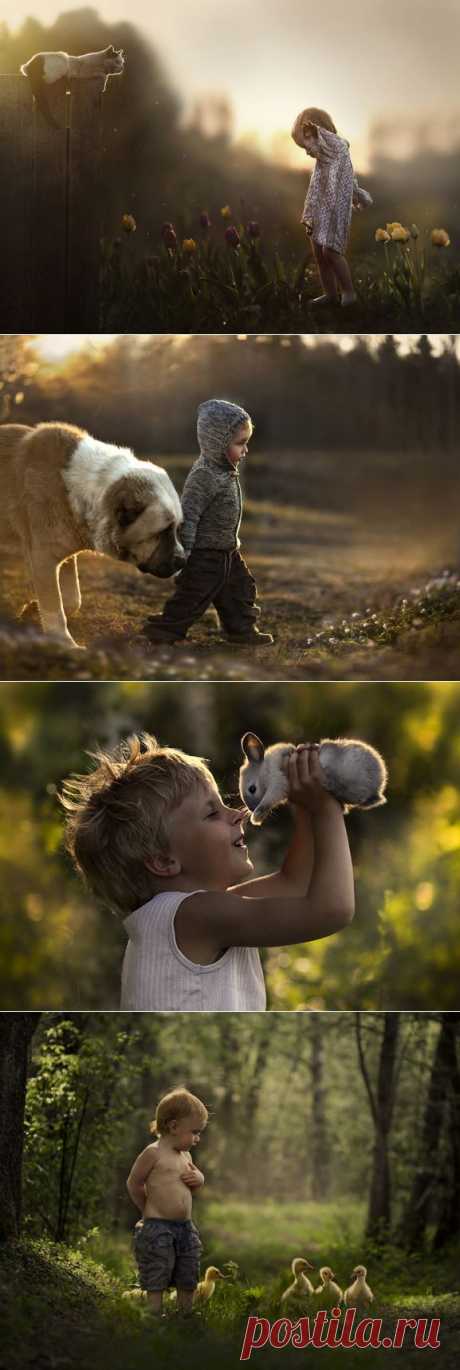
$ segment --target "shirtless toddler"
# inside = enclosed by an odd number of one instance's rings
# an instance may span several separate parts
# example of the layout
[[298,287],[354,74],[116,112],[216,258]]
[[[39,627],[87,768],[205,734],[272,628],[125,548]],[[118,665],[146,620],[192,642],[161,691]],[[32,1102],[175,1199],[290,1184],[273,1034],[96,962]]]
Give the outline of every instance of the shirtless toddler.
[[175,1089],[160,1100],[150,1129],[159,1139],[148,1146],[136,1159],[127,1181],[128,1191],[135,1205],[141,1210],[142,1218],[136,1225],[134,1237],[135,1254],[142,1289],[146,1290],[149,1303],[154,1312],[161,1313],[163,1292],[171,1285],[176,1286],[178,1311],[190,1313],[200,1273],[200,1255],[202,1247],[198,1231],[191,1219],[193,1190],[204,1185],[204,1176],[193,1162],[189,1148],[197,1144],[208,1119],[206,1107],[198,1098],[185,1089]]

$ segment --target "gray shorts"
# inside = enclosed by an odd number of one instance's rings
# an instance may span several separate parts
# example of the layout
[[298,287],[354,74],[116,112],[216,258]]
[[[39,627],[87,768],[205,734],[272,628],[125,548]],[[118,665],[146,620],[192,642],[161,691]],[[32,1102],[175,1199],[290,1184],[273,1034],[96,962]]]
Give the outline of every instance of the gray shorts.
[[137,1222],[134,1233],[134,1250],[139,1273],[141,1287],[149,1292],[160,1292],[172,1285],[187,1291],[193,1291],[197,1286],[200,1275],[200,1257],[202,1245],[197,1229],[191,1220],[171,1220],[152,1218],[146,1218]]

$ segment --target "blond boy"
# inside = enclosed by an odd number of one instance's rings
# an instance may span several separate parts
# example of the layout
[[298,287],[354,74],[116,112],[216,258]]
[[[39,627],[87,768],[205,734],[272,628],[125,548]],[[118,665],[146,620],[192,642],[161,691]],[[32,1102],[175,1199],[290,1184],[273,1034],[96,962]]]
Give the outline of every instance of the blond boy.
[[353,870],[341,805],[321,785],[317,746],[299,746],[289,757],[289,796],[294,818],[294,832],[281,868],[271,875],[250,879],[253,867],[245,841],[246,808],[233,809],[224,804],[212,773],[202,759],[159,745],[153,737],[129,737],[115,753],[97,753],[97,768],[89,775],[72,778],[64,784],[62,800],[69,813],[67,843],[77,867],[94,893],[121,915],[129,939],[123,963],[121,1007],[126,1010],[164,1011],[261,1011],[267,1006],[259,948],[295,944],[333,935],[350,923],[354,912]]

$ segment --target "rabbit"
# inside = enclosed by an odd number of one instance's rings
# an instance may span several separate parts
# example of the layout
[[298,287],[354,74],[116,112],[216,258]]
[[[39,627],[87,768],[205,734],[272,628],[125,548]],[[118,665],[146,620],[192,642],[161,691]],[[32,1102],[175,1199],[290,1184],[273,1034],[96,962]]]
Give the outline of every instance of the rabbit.
[[[384,792],[387,781],[387,770],[384,760],[376,750],[368,744],[354,739],[340,738],[335,740],[325,739],[320,744],[319,757],[324,787],[342,803],[345,812],[352,808],[368,809],[384,804],[386,800]],[[251,824],[260,825],[272,809],[286,801],[288,793],[288,777],[285,768],[288,756],[295,749],[292,744],[278,743],[266,749],[256,734],[248,732],[240,739],[245,760],[240,769],[239,778],[240,795],[251,813]]]

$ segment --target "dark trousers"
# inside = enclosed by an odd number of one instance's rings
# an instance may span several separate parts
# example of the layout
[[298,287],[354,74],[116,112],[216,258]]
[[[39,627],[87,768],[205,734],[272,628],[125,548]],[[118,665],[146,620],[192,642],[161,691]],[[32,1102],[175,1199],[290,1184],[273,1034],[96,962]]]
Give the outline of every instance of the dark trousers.
[[194,549],[176,580],[176,588],[170,600],[166,604],[161,618],[165,626],[172,629],[182,636],[194,622],[202,616],[210,605],[215,605],[221,624],[225,631],[231,634],[241,633],[254,624],[260,609],[256,603],[257,589],[255,580],[238,550],[228,551],[209,549]]

